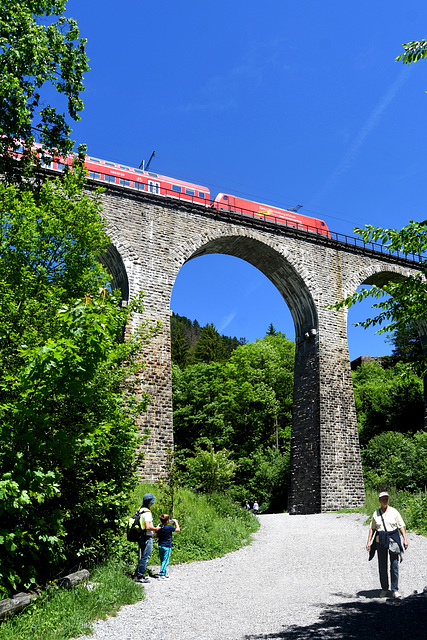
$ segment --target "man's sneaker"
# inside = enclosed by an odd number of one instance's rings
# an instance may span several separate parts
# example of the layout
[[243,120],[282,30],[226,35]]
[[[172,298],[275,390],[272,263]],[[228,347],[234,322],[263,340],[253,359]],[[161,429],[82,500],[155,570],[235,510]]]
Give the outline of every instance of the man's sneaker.
[[401,594],[397,591],[393,591],[392,593],[392,597],[397,599],[401,599],[402,598]]
[[147,577],[142,577],[144,578],[136,578],[133,580],[137,583],[149,583],[150,581],[151,580]]
[[380,594],[380,598],[382,598],[386,597],[387,593],[387,591],[385,590],[381,590]]

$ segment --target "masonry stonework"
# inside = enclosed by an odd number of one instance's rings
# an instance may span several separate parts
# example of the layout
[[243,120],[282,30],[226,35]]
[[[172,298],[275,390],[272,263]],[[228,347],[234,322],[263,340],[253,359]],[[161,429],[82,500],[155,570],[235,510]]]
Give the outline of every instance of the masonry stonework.
[[[142,444],[145,454],[144,463],[140,471],[143,480],[155,481],[164,474],[167,448],[173,448],[173,426],[170,349],[170,299],[175,280],[184,263],[205,254],[213,253],[228,254],[247,261],[264,273],[277,288],[290,309],[295,324],[296,348],[289,509],[291,513],[313,513],[361,506],[365,499],[347,337],[347,309],[337,312],[326,308],[353,291],[362,283],[377,284],[405,277],[415,270],[410,262],[347,245],[325,237],[314,237],[299,230],[279,228],[267,222],[216,211],[207,207],[111,187],[103,195],[104,213],[112,245],[103,259],[126,300],[143,291],[145,295],[144,319],[163,322],[161,332],[149,345],[144,356],[146,366],[136,386],[136,393],[146,391],[152,399],[140,427],[141,431],[148,427],[151,435]],[[134,327],[142,319],[134,318]]]

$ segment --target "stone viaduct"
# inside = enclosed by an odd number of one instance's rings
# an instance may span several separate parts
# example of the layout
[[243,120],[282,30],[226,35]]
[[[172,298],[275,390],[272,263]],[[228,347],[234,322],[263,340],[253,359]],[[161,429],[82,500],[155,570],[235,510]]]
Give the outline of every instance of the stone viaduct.
[[390,280],[404,278],[417,269],[415,264],[407,260],[292,229],[280,227],[265,221],[214,210],[208,207],[121,188],[117,185],[109,187],[102,196],[107,229],[113,242],[103,260],[126,301],[140,291],[146,292],[144,317],[162,321],[162,332],[152,343],[144,357],[147,366],[139,386],[153,398],[140,428],[148,427],[152,431],[143,446],[146,455],[141,473],[143,480],[157,480],[164,472],[165,450],[173,446],[173,431],[170,344],[170,299],[176,277],[185,262],[208,253],[228,254],[245,260],[260,270],[276,286],[290,310],[295,324],[296,346],[293,423],[291,453],[291,486],[288,506],[292,513],[313,513],[361,506],[364,502],[364,490],[347,340],[347,309],[337,312],[326,307],[356,290],[363,283],[381,285]]

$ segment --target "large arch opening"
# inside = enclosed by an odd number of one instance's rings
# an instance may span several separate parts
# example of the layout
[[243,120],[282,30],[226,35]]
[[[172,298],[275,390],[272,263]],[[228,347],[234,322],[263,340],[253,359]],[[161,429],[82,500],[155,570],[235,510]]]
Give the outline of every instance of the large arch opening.
[[[316,492],[316,504],[309,510],[319,510],[319,457],[318,410],[319,397],[318,384],[314,381],[317,374],[316,355],[317,311],[312,296],[302,278],[286,258],[264,243],[246,236],[216,238],[192,253],[177,276],[171,298],[171,308],[173,312],[198,320],[202,324],[213,322],[219,332],[230,336],[245,337],[252,343],[257,338],[264,338],[271,322],[275,329],[297,343],[297,384],[299,388],[293,417],[292,446],[295,451],[302,446],[297,438],[299,423],[311,420],[310,452],[305,451],[306,459],[303,465],[299,464],[300,472],[295,474],[296,482],[307,495],[308,503]],[[199,309],[197,318],[196,311],[189,314],[185,307],[185,301],[177,300],[177,290],[180,286],[180,282],[188,273],[185,288],[191,291],[190,298],[197,298],[198,303],[209,307],[206,301],[210,294],[210,286],[215,287],[216,299],[221,301],[221,289],[233,288],[232,298],[219,315],[215,308],[217,321],[207,312],[192,304],[191,309]],[[258,335],[244,329],[229,331],[238,312],[238,306],[248,300],[249,304],[245,313],[257,313]],[[243,285],[230,276],[231,269],[237,270],[237,277],[244,278]],[[221,280],[216,279],[215,266],[221,262]],[[268,303],[274,307],[274,318],[267,307]],[[310,479],[302,479],[303,475],[307,476],[307,468]],[[301,466],[306,470],[301,475]],[[248,326],[244,318],[243,325]]]

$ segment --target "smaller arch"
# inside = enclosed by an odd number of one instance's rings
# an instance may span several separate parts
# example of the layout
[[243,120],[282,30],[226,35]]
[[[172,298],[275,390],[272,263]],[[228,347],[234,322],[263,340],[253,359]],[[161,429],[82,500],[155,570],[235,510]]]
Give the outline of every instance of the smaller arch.
[[386,270],[377,272],[371,275],[361,283],[364,284],[375,285],[379,287],[383,287],[390,282],[399,282],[405,279],[406,276],[401,273]]
[[126,269],[122,258],[116,247],[112,244],[110,244],[105,252],[99,256],[99,260],[104,267],[105,267],[112,277],[112,290],[120,289],[123,301],[129,301],[129,283]]

